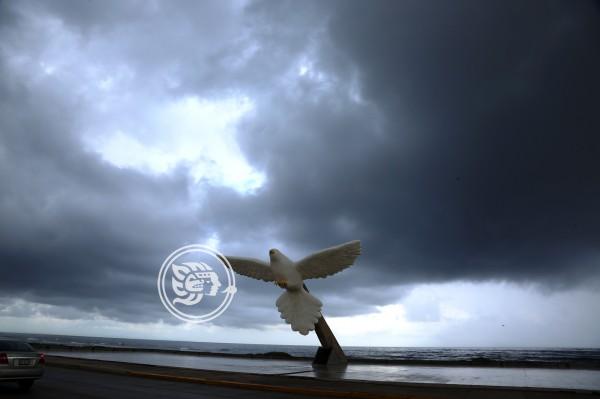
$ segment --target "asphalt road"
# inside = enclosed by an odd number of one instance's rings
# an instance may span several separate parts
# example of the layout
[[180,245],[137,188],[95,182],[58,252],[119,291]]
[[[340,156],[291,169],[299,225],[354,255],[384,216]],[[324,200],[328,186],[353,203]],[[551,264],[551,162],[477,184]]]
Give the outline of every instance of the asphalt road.
[[100,373],[95,372],[65,369],[54,367],[46,367],[45,376],[36,382],[29,392],[24,393],[19,392],[15,383],[0,382],[0,398],[47,398],[116,399],[125,398],[129,399],[174,398],[182,399],[191,398],[255,398],[282,399],[305,398],[309,397],[292,394],[269,392],[263,392],[189,383],[165,381]]

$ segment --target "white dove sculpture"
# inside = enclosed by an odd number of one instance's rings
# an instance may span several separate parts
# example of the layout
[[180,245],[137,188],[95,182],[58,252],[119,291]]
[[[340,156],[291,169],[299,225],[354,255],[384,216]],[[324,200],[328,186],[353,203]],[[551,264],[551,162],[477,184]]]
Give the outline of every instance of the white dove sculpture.
[[226,257],[235,272],[253,278],[269,282],[273,281],[286,291],[276,300],[276,305],[283,319],[291,325],[291,329],[303,335],[307,335],[315,326],[321,316],[322,302],[305,290],[302,282],[307,279],[322,278],[332,275],[343,270],[352,265],[361,252],[360,241],[352,241],[337,246],[325,249],[308,256],[297,262],[292,261],[277,249],[269,249],[270,265],[258,259],[228,256]]

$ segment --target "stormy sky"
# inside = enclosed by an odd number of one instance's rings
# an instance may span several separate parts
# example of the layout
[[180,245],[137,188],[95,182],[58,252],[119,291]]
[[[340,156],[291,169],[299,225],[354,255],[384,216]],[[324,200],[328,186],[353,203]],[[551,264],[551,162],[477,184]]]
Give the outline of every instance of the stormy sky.
[[323,311],[343,345],[600,346],[600,92],[600,6],[592,1],[212,1],[0,1],[0,331],[29,332],[239,342],[317,344],[316,336],[302,337],[289,331],[273,306],[280,289],[240,276],[233,305],[214,322],[198,326],[181,323],[163,309],[156,291],[156,275],[165,256],[182,245],[205,242],[225,253],[267,259],[268,248],[276,247],[295,259],[322,248],[360,238],[364,251],[355,266],[326,280],[310,281],[308,286],[325,304]]

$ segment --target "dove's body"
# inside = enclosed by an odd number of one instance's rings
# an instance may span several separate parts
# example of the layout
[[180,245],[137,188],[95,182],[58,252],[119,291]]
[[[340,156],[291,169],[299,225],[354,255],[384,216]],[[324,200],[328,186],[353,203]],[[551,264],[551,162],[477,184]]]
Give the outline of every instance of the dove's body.
[[297,331],[303,335],[307,335],[309,331],[313,329],[321,314],[322,302],[315,297],[303,289],[303,279],[296,267],[296,264],[278,250],[270,250],[270,266],[276,281],[286,291],[276,300],[276,305],[281,314],[281,318],[291,325],[292,331]]
[[292,330],[297,331],[304,335],[311,331],[321,316],[322,302],[303,288],[303,280],[311,278],[322,278],[340,271],[351,265],[360,253],[360,241],[353,241],[348,243],[320,251],[297,262],[292,261],[279,251],[275,249],[269,250],[270,260],[270,265],[255,259],[232,257],[226,257],[234,270],[239,273],[250,277],[267,281],[274,281],[286,291],[278,298],[276,305],[281,314],[281,318],[291,325]]
[[280,252],[276,250],[272,250],[270,254],[270,266],[277,282],[284,283],[287,290],[296,291],[302,289],[303,280],[301,275],[296,269],[295,263]]

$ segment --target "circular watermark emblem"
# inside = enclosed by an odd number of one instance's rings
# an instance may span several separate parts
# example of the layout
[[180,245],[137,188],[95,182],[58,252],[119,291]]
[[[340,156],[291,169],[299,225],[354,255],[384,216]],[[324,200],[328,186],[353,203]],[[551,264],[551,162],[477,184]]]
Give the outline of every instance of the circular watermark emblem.
[[174,316],[186,322],[199,323],[210,321],[222,314],[230,304],[237,290],[235,283],[235,276],[227,258],[215,250],[203,245],[195,244],[182,247],[174,251],[166,258],[161,267],[158,275],[157,286],[161,301],[167,310]]

